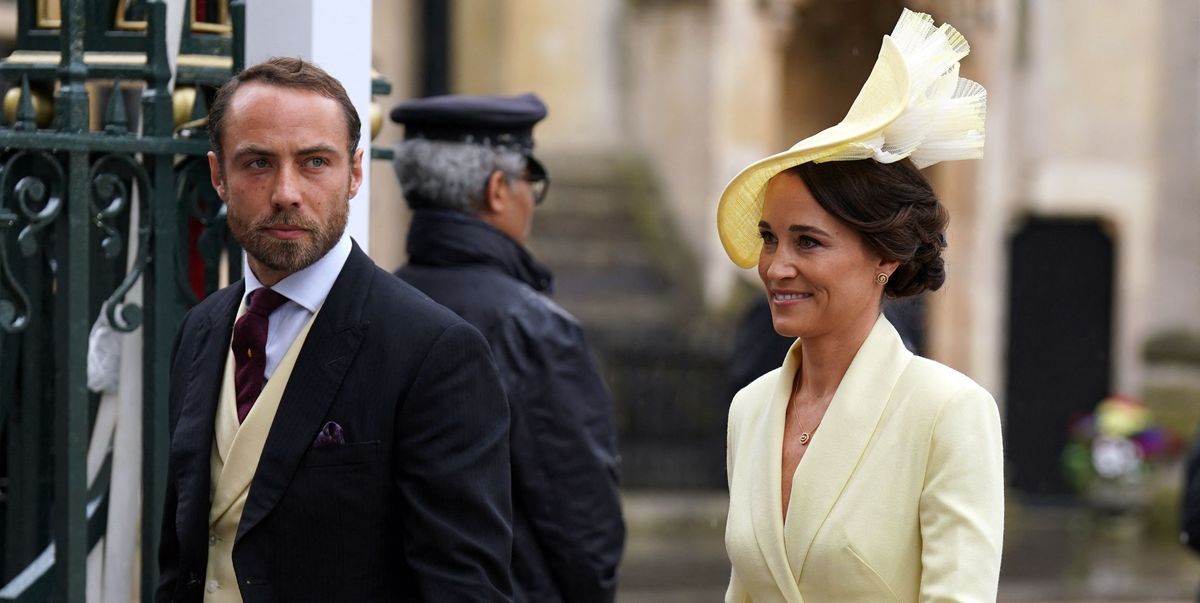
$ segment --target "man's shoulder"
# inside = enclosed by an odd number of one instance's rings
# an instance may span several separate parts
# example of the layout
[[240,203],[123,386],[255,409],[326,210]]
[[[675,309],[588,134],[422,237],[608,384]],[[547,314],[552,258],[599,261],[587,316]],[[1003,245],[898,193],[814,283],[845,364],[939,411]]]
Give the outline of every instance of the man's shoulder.
[[491,313],[499,320],[525,332],[535,338],[566,334],[576,337],[582,337],[582,328],[577,318],[547,295],[519,279],[497,271],[487,271],[479,281],[480,290],[489,292],[486,296],[479,296],[474,303],[491,309]]
[[576,317],[558,304],[553,299],[525,285],[521,290],[517,291],[517,304],[519,318],[533,318],[538,324],[551,326],[556,329],[572,331],[581,330],[580,323]]
[[443,303],[452,308],[460,305],[469,310],[490,309],[493,316],[566,313],[544,295],[524,282],[493,267],[479,264],[449,266],[405,265],[393,273],[414,288],[427,294],[439,303]]
[[567,345],[575,345],[585,338],[580,323],[573,315],[550,298],[523,281],[496,269],[481,265],[443,266],[405,265],[394,273],[413,287],[430,295],[435,301],[446,304],[452,310],[458,311],[486,333],[498,331],[523,333],[525,337],[542,343],[560,341]]
[[524,283],[494,266],[480,263],[466,263],[442,265],[406,264],[395,271],[394,275],[422,290],[432,286],[437,289],[476,290],[483,288],[506,295],[528,286]]
[[380,322],[398,327],[412,328],[412,327],[433,329],[439,332],[454,325],[466,322],[459,316],[427,295],[419,289],[395,275],[375,266],[371,272],[371,282],[364,301],[364,315],[374,323]]
[[215,306],[233,301],[238,301],[240,297],[245,290],[245,281],[240,279],[206,296],[196,307],[201,308],[207,306]]
[[194,324],[194,319],[201,317],[209,317],[229,311],[235,311],[240,302],[240,298],[245,286],[244,281],[239,279],[233,283],[209,294],[187,311],[187,320],[183,324]]

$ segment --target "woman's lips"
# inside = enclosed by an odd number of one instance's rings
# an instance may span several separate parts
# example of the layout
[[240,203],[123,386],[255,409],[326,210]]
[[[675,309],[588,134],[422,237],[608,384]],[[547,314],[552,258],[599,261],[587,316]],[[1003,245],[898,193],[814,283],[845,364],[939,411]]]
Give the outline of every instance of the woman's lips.
[[771,290],[771,300],[775,305],[782,306],[797,304],[812,298],[812,294],[806,292],[782,290]]

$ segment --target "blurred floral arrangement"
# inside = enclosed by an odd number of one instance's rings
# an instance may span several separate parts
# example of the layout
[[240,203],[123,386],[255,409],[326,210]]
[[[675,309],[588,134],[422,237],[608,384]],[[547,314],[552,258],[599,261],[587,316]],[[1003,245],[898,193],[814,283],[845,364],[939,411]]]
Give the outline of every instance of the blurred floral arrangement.
[[1062,457],[1064,478],[1080,493],[1093,495],[1096,491],[1141,484],[1162,465],[1179,456],[1183,446],[1177,437],[1156,423],[1152,413],[1141,401],[1125,396],[1112,396],[1102,401],[1092,413],[1077,418],[1070,424],[1069,439]]

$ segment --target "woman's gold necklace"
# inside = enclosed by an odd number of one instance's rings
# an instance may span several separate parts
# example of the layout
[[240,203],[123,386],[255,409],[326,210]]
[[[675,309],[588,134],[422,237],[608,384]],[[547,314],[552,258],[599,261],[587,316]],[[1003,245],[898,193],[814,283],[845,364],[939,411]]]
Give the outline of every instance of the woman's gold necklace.
[[[797,425],[802,429],[798,439],[800,446],[807,446],[811,441],[817,429],[823,420],[823,413],[822,416],[813,427],[811,430],[805,431],[803,430],[803,426],[798,420]],[[795,380],[793,387],[793,401],[795,400],[799,389],[799,380]]]
[[[817,419],[817,425],[812,425],[812,429],[804,432],[804,424],[797,420],[796,425],[800,430],[800,446],[807,446],[812,440],[812,436],[817,433],[817,428],[820,428],[822,420],[824,420],[824,412],[821,412],[821,419]],[[828,412],[828,404],[826,409]]]
[[818,421],[816,426],[815,426],[809,431],[802,431],[799,436],[799,444],[802,446],[806,446],[811,440],[816,430],[822,421]]

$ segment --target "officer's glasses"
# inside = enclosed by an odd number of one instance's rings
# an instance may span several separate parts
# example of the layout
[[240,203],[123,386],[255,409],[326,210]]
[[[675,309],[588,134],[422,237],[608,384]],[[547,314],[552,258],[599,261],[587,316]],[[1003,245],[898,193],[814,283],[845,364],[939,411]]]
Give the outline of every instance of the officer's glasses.
[[547,174],[541,173],[532,173],[526,172],[517,177],[529,184],[535,205],[539,205],[545,200],[549,185],[549,178]]

